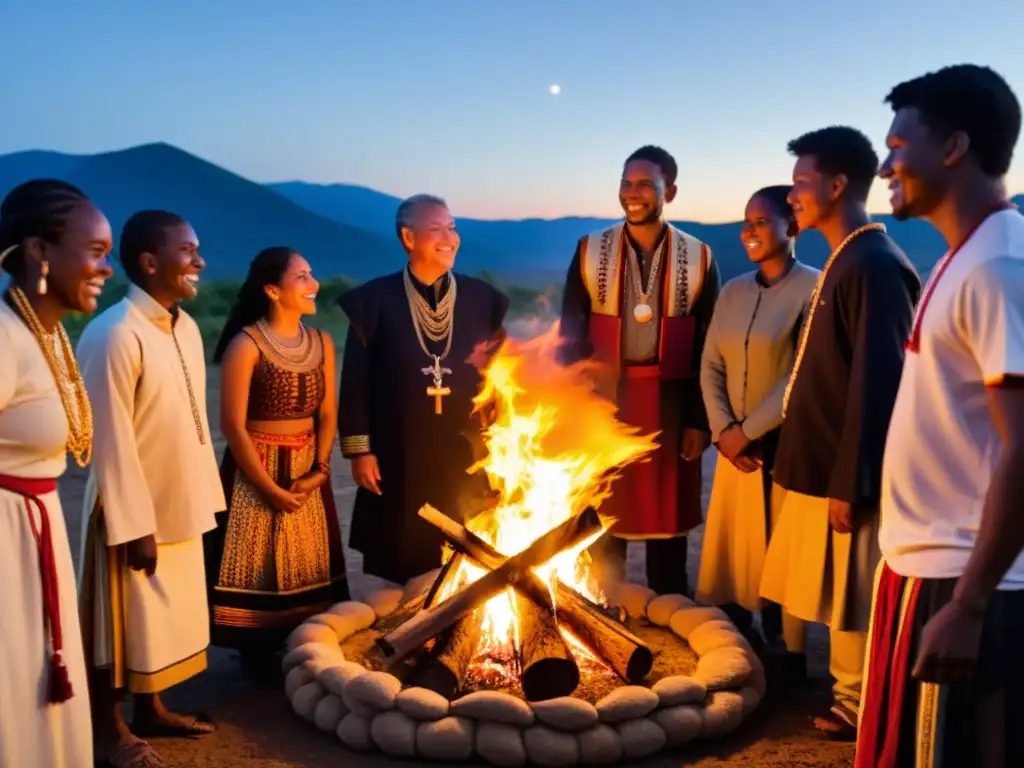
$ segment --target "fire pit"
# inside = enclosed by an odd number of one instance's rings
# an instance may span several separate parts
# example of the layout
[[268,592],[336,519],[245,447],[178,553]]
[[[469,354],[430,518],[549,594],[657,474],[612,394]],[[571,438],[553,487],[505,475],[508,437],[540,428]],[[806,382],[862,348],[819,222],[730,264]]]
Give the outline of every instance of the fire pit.
[[[623,583],[610,591],[609,604],[625,610],[624,632],[637,635],[651,652],[652,665],[644,681],[631,685],[607,664],[573,643],[571,649],[578,658],[580,682],[571,695],[531,701],[513,674],[523,666],[493,658],[481,659],[462,681],[463,689],[452,700],[439,693],[435,662],[445,655],[427,651],[415,666],[407,662],[392,668],[378,643],[410,615],[424,615],[425,599],[443,572],[437,570],[412,581],[402,590],[382,590],[362,601],[341,603],[308,621],[293,632],[284,662],[286,692],[296,713],[339,738],[344,745],[356,751],[379,750],[389,756],[435,760],[482,760],[498,766],[524,765],[528,761],[539,765],[616,764],[703,739],[715,739],[731,734],[758,705],[765,691],[764,669],[745,640],[719,608],[699,606],[681,595],[657,595],[643,586]],[[418,670],[427,686],[411,684]],[[446,647],[460,636],[455,630]]]
[[609,763],[638,758],[700,738],[715,738],[732,732],[764,696],[764,671],[747,643],[720,609],[697,606],[681,595],[659,595],[631,584],[602,584],[588,548],[615,523],[595,512],[608,496],[621,466],[648,459],[658,439],[617,421],[615,404],[594,393],[601,370],[591,363],[559,366],[555,352],[558,336],[557,327],[527,343],[508,339],[487,364],[477,406],[489,416],[479,463],[469,471],[485,473],[496,498],[464,526],[426,504],[419,516],[440,530],[447,542],[439,570],[415,579],[403,589],[378,592],[362,603],[346,602],[308,620],[291,635],[285,661],[286,689],[296,712],[356,750],[378,749],[393,757],[463,760],[476,756],[495,765]]

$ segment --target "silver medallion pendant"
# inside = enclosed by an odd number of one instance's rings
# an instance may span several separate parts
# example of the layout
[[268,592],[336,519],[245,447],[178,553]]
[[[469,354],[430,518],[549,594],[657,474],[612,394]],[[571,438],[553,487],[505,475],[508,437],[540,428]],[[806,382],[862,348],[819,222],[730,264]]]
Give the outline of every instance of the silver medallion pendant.
[[641,324],[648,324],[653,318],[653,311],[651,307],[645,303],[641,303],[636,306],[633,311],[633,314],[636,321]]

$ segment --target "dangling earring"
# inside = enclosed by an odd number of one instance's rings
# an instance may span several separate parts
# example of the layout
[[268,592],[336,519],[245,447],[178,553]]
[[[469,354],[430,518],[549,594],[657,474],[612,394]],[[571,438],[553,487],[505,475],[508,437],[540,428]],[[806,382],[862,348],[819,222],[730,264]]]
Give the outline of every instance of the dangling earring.
[[46,295],[48,290],[48,285],[47,278],[49,271],[48,261],[41,261],[41,275],[37,283],[37,293],[40,295]]

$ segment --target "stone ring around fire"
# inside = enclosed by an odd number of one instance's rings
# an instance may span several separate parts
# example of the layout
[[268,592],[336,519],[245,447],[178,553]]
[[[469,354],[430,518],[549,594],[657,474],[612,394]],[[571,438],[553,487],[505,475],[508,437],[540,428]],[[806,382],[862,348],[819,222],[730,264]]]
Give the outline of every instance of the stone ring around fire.
[[[295,712],[355,751],[378,751],[395,758],[455,761],[481,760],[494,765],[574,765],[613,764],[642,758],[698,740],[718,739],[732,733],[759,705],[766,688],[764,668],[746,640],[720,608],[700,606],[682,595],[658,595],[643,586],[621,583],[608,598],[609,606],[625,608],[634,631],[642,632],[646,642],[665,636],[668,650],[655,652],[655,665],[645,685],[631,685],[598,673],[586,673],[574,695],[529,703],[519,696],[483,687],[450,700],[424,687],[408,687],[371,658],[378,626],[424,596],[439,571],[414,578],[404,589],[380,589],[361,602],[345,601],[308,620],[291,633],[284,662],[285,690]],[[684,673],[672,668],[673,661],[685,668],[687,653],[693,667]]]

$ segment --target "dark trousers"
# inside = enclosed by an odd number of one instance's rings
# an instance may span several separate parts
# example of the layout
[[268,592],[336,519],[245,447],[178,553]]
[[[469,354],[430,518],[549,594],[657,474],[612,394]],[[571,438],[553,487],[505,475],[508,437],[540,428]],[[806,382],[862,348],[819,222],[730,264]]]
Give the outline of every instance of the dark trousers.
[[980,639],[977,664],[971,679],[939,686],[922,684],[912,675],[926,624],[952,600],[957,579],[917,579],[900,577],[886,565],[878,580],[873,603],[873,631],[870,635],[855,768],[901,768],[915,765],[915,757],[921,753],[935,755],[928,765],[943,768],[1024,766],[1024,740],[1020,737],[1024,721],[1024,659],[1020,651],[1024,636],[1024,590],[999,590],[989,600]]
[[[688,548],[688,537],[683,535],[678,537],[646,540],[646,572],[648,587],[659,594],[678,594],[689,595],[689,588],[687,570]],[[607,535],[591,548],[591,555],[601,564],[601,569],[611,577],[622,580],[626,579],[626,561],[628,540]]]
[[[764,639],[770,641],[779,639],[782,635],[782,608],[778,604],[765,600],[760,612],[762,629]],[[753,616],[752,612],[735,603],[731,603],[720,606],[743,635],[750,635],[753,631]]]

